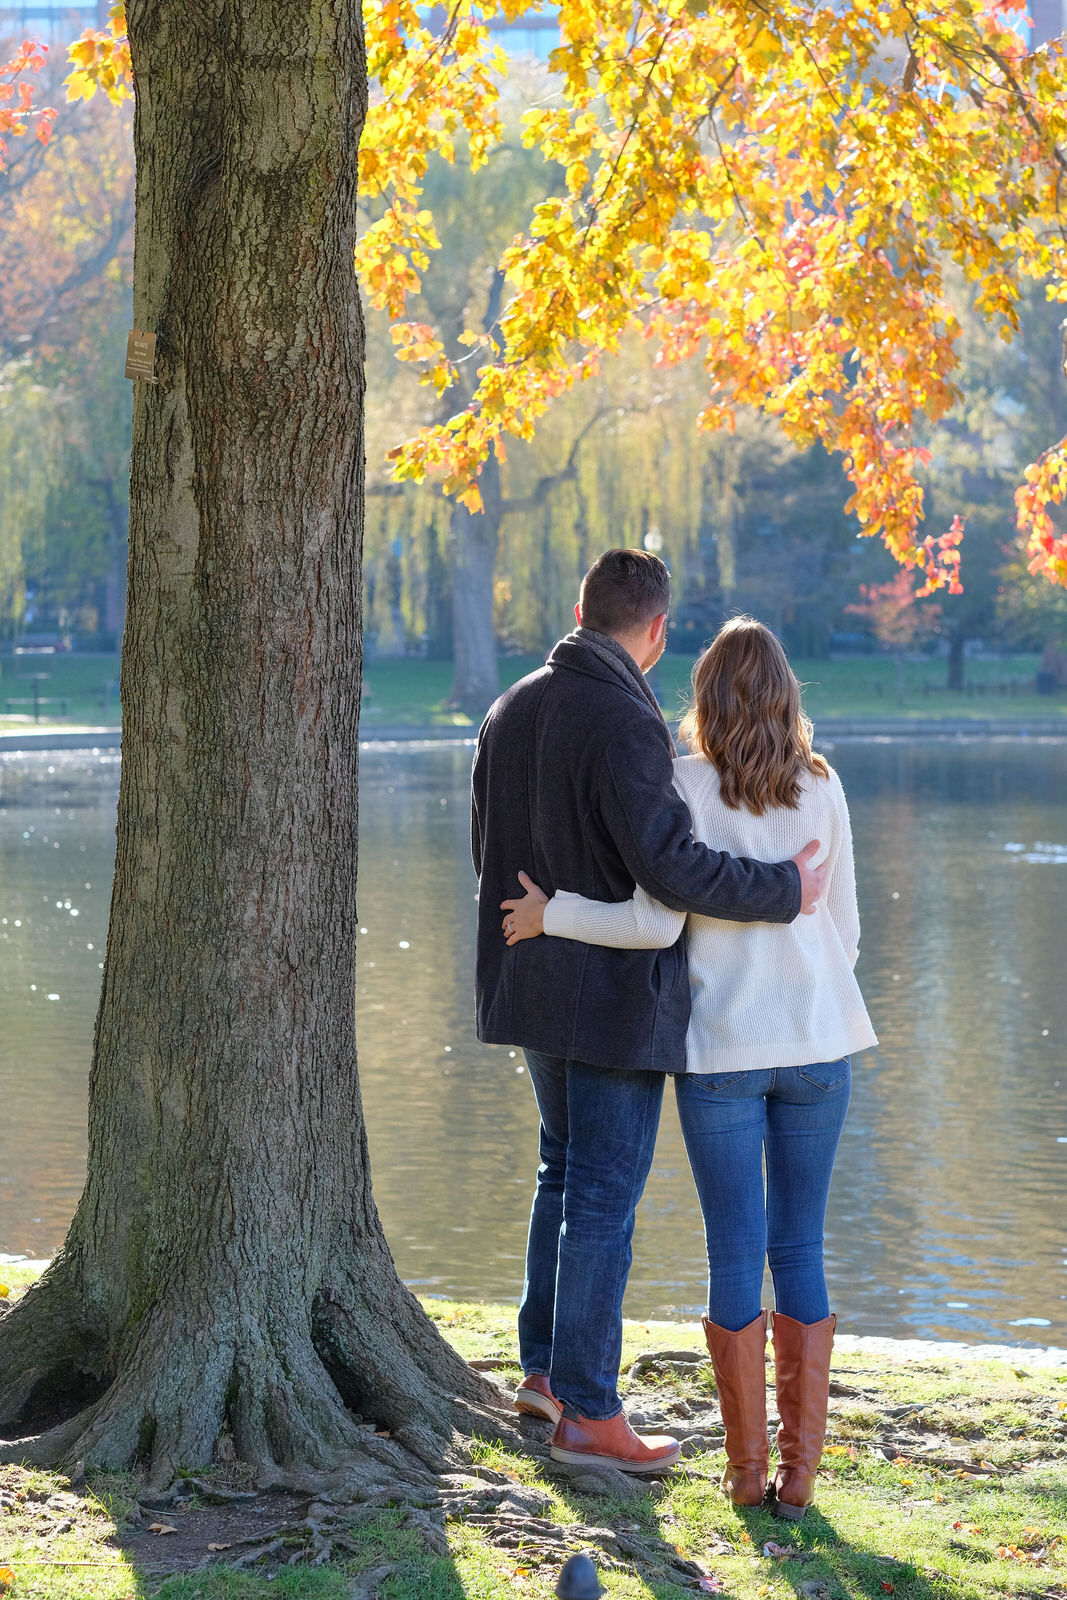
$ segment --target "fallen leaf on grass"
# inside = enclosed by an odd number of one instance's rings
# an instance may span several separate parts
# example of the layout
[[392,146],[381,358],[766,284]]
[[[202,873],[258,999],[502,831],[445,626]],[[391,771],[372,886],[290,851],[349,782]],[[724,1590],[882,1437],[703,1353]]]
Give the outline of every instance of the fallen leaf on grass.
[[798,1548],[791,1546],[782,1546],[773,1541],[767,1541],[762,1548],[763,1556],[772,1559],[780,1560],[797,1558],[802,1553]]
[[232,1544],[228,1542],[223,1543],[209,1543],[207,1547],[209,1552],[220,1552],[232,1548]]
[[718,1579],[710,1576],[704,1576],[699,1579],[699,1587],[702,1591],[710,1593],[716,1593],[723,1592],[724,1586]]
[[0,1567],[0,1592],[5,1592],[14,1585],[16,1576],[15,1572],[10,1567]]
[[996,1555],[1002,1559],[1015,1560],[1041,1567],[1045,1567],[1049,1564],[1047,1560],[1053,1545],[1041,1545],[1024,1548],[1016,1544],[1008,1544],[996,1547]]
[[175,1534],[179,1531],[175,1526],[157,1522],[149,1525],[148,1531],[156,1534],[160,1536],[168,1534]]
[[893,1594],[895,1591],[893,1583],[882,1579],[880,1587],[883,1591],[889,1594]]

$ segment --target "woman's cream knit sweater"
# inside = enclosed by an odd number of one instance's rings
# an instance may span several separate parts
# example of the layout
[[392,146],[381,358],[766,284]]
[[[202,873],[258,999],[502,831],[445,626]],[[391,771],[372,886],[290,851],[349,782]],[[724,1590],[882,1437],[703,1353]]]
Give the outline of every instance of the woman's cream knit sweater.
[[798,809],[774,808],[757,817],[745,809],[733,810],[722,802],[716,768],[703,757],[689,756],[676,760],[674,783],[692,812],[695,838],[722,851],[767,861],[789,860],[813,838],[822,842],[815,863],[826,861],[829,869],[824,893],[812,915],[799,915],[792,924],[740,923],[670,911],[638,888],[631,901],[603,903],[560,890],[545,907],[544,931],[547,935],[620,948],[652,948],[672,945],[686,927],[692,1008],[687,1040],[687,1071],[703,1073],[763,1069],[831,1061],[877,1044],[853,970],[858,951],[859,927],[849,815],[840,780],[832,770],[826,779],[805,775]]

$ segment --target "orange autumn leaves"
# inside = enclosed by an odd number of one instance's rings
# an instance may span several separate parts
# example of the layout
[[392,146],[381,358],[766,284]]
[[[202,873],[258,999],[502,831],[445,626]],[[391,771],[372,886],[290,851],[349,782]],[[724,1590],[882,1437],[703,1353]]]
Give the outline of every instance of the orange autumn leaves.
[[[432,472],[476,510],[480,466],[510,435],[528,438],[555,397],[592,375],[634,328],[652,343],[658,362],[701,361],[708,380],[701,427],[729,427],[742,405],[770,414],[800,447],[817,442],[841,456],[852,490],[849,509],[932,589],[959,586],[959,528],[923,537],[921,425],[941,417],[960,399],[954,384],[959,328],[943,283],[949,262],[969,281],[978,306],[1011,339],[1026,279],[1048,282],[1052,298],[1067,299],[1067,227],[1059,209],[1067,166],[1067,58],[1058,43],[1028,54],[1018,31],[1021,0],[957,0],[925,7],[910,0],[851,0],[847,6],[768,0],[560,0],[553,77],[524,116],[523,139],[545,155],[547,194],[499,262],[506,283],[499,319],[486,330],[476,309],[458,346],[445,348],[413,304],[438,237],[421,189],[430,159],[464,160],[476,171],[504,141],[500,95],[508,63],[488,31],[491,18],[514,20],[530,9],[520,0],[458,0],[432,12],[407,0],[367,0],[368,64],[375,88],[361,147],[361,187],[376,216],[357,247],[357,266],[370,299],[390,315],[399,358],[414,364],[438,394],[447,398],[459,361],[477,368],[454,415],[419,430],[390,453],[396,478],[417,480]],[[1018,518],[1034,571],[1067,584],[1067,542],[1049,509],[1067,497],[1067,441],[1052,440],[1017,492]],[[70,92],[119,94],[129,77],[119,9],[107,33],[90,33],[74,47]]]
[[6,137],[20,137],[32,131],[41,142],[48,144],[56,114],[54,107],[34,107],[32,76],[40,71],[44,63],[46,48],[35,41],[28,40],[23,42],[8,60],[0,64],[0,170],[4,166],[7,150]]

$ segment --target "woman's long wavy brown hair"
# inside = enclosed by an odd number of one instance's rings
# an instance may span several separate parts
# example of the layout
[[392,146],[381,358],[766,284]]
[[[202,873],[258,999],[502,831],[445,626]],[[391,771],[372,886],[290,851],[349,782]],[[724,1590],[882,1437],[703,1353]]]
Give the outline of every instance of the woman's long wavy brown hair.
[[768,628],[753,618],[741,616],[728,620],[694,667],[692,675],[692,704],[679,729],[692,753],[704,755],[718,770],[722,800],[733,809],[744,807],[758,816],[773,806],[798,807],[803,773],[826,778],[830,771],[823,757],[812,751],[812,723],[802,709],[799,685],[780,642]]

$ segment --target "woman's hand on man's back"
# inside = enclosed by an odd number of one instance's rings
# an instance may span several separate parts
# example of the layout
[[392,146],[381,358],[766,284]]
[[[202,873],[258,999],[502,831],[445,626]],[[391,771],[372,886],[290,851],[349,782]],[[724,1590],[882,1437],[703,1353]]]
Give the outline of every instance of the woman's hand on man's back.
[[521,897],[501,902],[501,908],[506,914],[501,924],[507,945],[513,945],[525,939],[536,937],[543,933],[543,922],[544,908],[549,898],[524,871],[520,871],[517,876],[526,893]]

